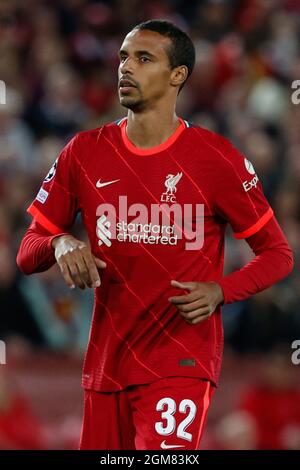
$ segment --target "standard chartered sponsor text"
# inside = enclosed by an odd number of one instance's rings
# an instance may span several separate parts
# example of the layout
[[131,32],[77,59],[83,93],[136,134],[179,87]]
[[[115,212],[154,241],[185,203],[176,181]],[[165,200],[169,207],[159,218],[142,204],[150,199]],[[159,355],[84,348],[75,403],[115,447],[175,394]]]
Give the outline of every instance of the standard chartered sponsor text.
[[128,241],[134,243],[138,243],[142,242],[148,244],[157,244],[159,243],[164,244],[177,245],[178,237],[175,232],[175,226],[165,225],[159,225],[150,223],[146,224],[136,223],[127,223],[123,221],[117,223],[117,240],[121,242]]
[[[116,240],[122,242],[177,245],[179,239],[184,239],[186,250],[196,250],[201,249],[204,243],[204,204],[175,204],[169,205],[165,203],[147,205],[139,203],[128,204],[127,196],[121,194],[117,206],[107,203],[102,204],[97,207],[96,216],[98,217],[96,230],[97,236],[103,239],[103,230],[107,230],[107,236],[109,236],[109,240]],[[106,241],[107,246],[111,244]]]

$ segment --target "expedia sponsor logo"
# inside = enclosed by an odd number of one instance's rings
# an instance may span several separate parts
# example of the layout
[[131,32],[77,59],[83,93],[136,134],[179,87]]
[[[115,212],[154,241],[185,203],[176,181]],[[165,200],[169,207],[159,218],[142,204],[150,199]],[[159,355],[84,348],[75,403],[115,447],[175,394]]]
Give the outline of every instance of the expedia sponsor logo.
[[251,180],[247,180],[243,182],[243,187],[245,191],[246,193],[254,187],[256,188],[257,184],[259,180],[258,176],[255,174],[255,170],[251,162],[245,158],[244,161],[245,167],[249,174],[254,175],[254,176]]

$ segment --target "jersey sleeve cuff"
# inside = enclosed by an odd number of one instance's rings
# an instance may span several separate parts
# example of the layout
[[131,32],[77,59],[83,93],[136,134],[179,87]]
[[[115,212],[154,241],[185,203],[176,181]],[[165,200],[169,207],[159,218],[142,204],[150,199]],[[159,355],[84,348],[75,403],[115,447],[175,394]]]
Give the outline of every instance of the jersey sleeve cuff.
[[27,211],[35,220],[53,235],[58,235],[65,231],[54,224],[44,215],[37,208],[34,204],[32,204],[28,207]]
[[271,218],[273,215],[273,211],[271,207],[270,207],[266,213],[253,225],[244,231],[238,233],[234,233],[234,238],[239,239],[244,239],[249,237],[253,235],[259,231]]

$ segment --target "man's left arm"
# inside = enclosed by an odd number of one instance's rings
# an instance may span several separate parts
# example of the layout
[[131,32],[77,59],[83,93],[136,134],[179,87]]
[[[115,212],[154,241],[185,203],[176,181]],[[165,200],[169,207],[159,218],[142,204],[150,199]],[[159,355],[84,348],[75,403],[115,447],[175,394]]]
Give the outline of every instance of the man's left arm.
[[179,296],[171,297],[169,300],[176,305],[180,313],[189,323],[194,324],[198,323],[208,318],[215,310],[219,304],[226,304],[247,299],[253,295],[267,288],[286,277],[293,270],[293,254],[283,233],[275,217],[272,217],[266,225],[253,235],[245,239],[255,254],[255,258],[242,268],[224,277],[216,282],[184,282],[172,281],[172,286],[189,291],[189,293]]
[[240,270],[232,273],[222,278],[219,283],[222,288],[224,295],[224,303],[230,303],[246,299],[255,294],[271,286],[286,277],[292,271],[294,263],[292,251],[275,217],[274,217],[258,232],[245,239],[255,254],[255,258]]

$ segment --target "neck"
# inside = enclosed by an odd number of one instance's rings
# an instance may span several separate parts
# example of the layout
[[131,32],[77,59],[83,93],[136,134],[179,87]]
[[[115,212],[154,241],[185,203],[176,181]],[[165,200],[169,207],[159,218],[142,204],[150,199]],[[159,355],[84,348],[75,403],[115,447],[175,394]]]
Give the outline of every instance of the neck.
[[173,134],[180,124],[174,109],[160,110],[158,113],[157,109],[148,110],[140,113],[135,113],[129,109],[128,115],[126,132],[129,139],[135,146],[142,148],[150,148],[161,144],[169,138]]

